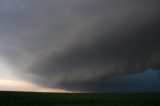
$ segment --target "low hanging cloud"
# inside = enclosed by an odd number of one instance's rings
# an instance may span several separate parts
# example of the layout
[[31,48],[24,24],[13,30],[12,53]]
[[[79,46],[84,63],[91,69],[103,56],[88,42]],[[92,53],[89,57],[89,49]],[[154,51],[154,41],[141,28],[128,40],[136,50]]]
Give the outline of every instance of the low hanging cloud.
[[[99,86],[98,83],[102,83],[107,85],[106,79],[115,76],[123,75],[142,72],[149,68],[158,69],[160,65],[160,29],[160,2],[156,0],[139,0],[132,1],[122,0],[123,1],[115,0],[107,0],[103,1],[91,0],[66,0],[33,0],[13,0],[1,0],[0,7],[0,51],[0,57],[5,59],[5,61],[11,65],[15,70],[13,72],[16,76],[28,81],[45,86],[62,88],[72,90],[91,90],[101,92],[101,89],[91,89]],[[103,89],[102,92],[106,90]]]

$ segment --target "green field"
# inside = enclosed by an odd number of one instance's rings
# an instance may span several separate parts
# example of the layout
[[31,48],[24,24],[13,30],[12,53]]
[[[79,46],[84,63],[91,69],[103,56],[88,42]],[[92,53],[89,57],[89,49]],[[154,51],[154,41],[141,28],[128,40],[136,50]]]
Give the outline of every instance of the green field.
[[113,93],[108,93],[102,94],[104,93],[99,94],[93,93],[82,93],[78,94],[74,93],[73,94],[65,93],[41,93],[23,92],[0,92],[0,106],[160,106],[160,94],[148,93],[135,94]]

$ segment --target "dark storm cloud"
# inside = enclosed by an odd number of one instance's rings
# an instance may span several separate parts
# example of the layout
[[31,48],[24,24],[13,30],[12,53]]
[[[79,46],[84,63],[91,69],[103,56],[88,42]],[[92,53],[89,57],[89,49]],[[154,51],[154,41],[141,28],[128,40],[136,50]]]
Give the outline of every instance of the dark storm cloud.
[[67,0],[69,1],[61,0],[26,0],[28,1],[19,0],[9,1],[1,0],[3,5],[0,9],[0,21],[1,25],[0,46],[0,56],[4,58],[16,69],[15,74],[25,79],[45,86],[56,87],[60,87],[73,90],[90,90],[102,92],[107,88],[103,87],[98,89],[99,84],[111,86],[109,85],[119,85],[119,83],[115,83],[109,84],[106,79],[109,77],[119,75],[135,73],[143,71],[148,68],[159,68],[160,64],[160,29],[160,7],[159,9],[160,2],[156,0],[150,1],[137,0],[133,1],[124,0],[120,1],[116,0],[106,0],[102,1],[92,0]]
[[88,92],[86,91],[93,92],[159,92],[160,86],[160,77],[157,75],[160,73],[159,71],[151,70],[153,69],[149,69],[144,72],[143,72],[132,74],[123,75],[119,76],[115,76],[106,78],[102,78],[96,81],[90,81],[82,83],[61,83],[61,88],[65,88],[71,90],[82,90]]

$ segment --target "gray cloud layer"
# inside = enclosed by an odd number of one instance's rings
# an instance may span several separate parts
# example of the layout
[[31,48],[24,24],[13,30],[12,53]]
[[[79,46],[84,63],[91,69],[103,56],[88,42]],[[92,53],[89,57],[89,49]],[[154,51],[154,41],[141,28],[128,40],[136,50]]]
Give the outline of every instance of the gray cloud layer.
[[99,0],[101,1],[93,0],[43,0],[1,0],[0,7],[0,55],[16,69],[13,73],[18,76],[32,82],[47,86],[71,89],[84,88],[81,90],[94,90],[84,84],[97,85],[94,83],[108,83],[103,79],[116,75],[128,74],[143,71],[148,68],[159,68],[160,64],[160,29],[160,2],[157,0],[136,0],[132,1],[124,0]]

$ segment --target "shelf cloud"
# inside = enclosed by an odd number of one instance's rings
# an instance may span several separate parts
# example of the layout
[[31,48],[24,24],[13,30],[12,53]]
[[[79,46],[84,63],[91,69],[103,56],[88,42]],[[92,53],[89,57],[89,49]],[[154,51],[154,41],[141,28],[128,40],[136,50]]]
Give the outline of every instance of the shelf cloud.
[[84,90],[98,92],[104,92],[108,89],[102,89],[101,85],[112,86],[116,85],[118,83],[108,83],[108,79],[116,76],[131,75],[137,73],[141,73],[148,69],[158,70],[160,66],[160,2],[157,0],[135,0],[133,1],[123,0],[66,0],[15,0],[0,0],[0,58],[3,58],[4,62],[12,67],[14,75],[24,80],[43,86],[59,88],[70,90]]

